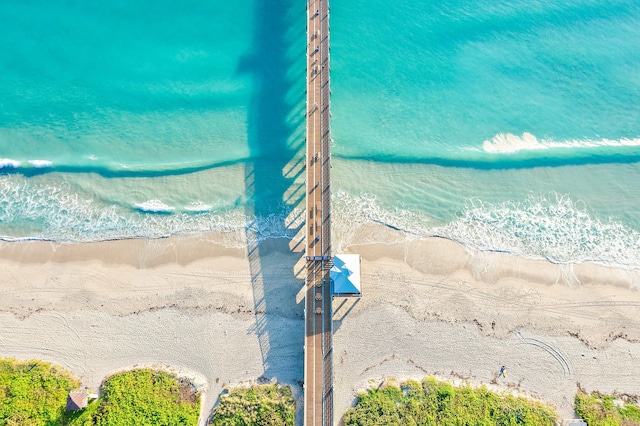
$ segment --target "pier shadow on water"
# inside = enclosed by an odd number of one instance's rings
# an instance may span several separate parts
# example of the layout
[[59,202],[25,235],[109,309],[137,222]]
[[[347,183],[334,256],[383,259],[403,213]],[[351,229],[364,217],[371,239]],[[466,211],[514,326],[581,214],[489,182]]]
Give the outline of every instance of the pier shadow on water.
[[248,113],[248,144],[251,157],[246,165],[245,180],[246,202],[246,232],[254,301],[255,331],[259,340],[264,372],[259,381],[275,380],[292,384],[303,377],[303,346],[304,338],[303,303],[295,298],[305,283],[296,267],[304,253],[303,231],[305,192],[305,70],[306,39],[305,3],[292,0],[255,0],[253,52],[241,60],[238,72],[251,77],[254,90]]

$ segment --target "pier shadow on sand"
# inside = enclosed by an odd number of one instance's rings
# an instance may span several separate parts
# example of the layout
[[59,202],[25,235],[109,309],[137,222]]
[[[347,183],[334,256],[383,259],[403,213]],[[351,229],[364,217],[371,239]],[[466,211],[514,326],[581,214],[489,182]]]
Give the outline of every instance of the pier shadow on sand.
[[299,383],[303,376],[304,313],[302,301],[296,298],[304,284],[303,275],[298,272],[296,265],[304,254],[305,150],[305,56],[306,49],[305,3],[292,0],[264,0],[255,2],[254,35],[253,51],[240,61],[238,72],[251,77],[254,91],[248,112],[248,143],[251,159],[247,162],[245,172],[245,202],[247,246],[254,300],[255,327],[248,332],[255,332],[259,341],[264,371],[258,382],[276,381],[293,385],[294,396],[300,396],[302,390]]

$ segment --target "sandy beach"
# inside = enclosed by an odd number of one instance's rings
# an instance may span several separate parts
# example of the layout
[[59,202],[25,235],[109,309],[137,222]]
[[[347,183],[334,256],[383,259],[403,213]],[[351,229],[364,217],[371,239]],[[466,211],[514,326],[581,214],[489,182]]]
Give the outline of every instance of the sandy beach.
[[[579,385],[588,390],[637,394],[640,352],[640,274],[591,264],[557,265],[541,260],[528,260],[501,253],[470,253],[453,241],[437,238],[404,242],[396,231],[378,226],[360,229],[363,234],[375,233],[388,243],[358,244],[357,234],[347,251],[362,254],[363,299],[334,299],[334,344],[336,424],[360,391],[389,379],[419,378],[430,374],[518,391],[557,405],[561,416],[572,417],[573,397]],[[104,377],[111,372],[136,366],[155,365],[192,377],[203,392],[201,424],[206,420],[224,386],[269,380],[293,385],[296,398],[301,403],[303,368],[303,282],[300,245],[284,240],[270,240],[250,250],[225,248],[220,235],[200,235],[151,240],[129,240],[79,244],[55,244],[44,242],[6,242],[0,244],[0,356],[46,359],[68,368],[87,386],[96,390]],[[507,378],[497,378],[501,364],[507,367]]]

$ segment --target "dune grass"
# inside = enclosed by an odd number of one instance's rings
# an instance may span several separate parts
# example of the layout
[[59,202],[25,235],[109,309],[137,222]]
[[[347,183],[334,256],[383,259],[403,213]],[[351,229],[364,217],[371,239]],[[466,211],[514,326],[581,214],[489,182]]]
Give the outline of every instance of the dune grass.
[[127,425],[146,426],[194,426],[198,423],[200,407],[200,400],[190,383],[180,380],[169,373],[147,369],[140,369],[114,374],[106,379],[102,385],[102,394],[99,400],[89,405],[82,413],[78,413],[68,424],[72,426],[123,426]]
[[612,395],[599,394],[598,392],[588,393],[581,391],[575,397],[575,412],[586,421],[589,426],[640,426],[640,407],[637,402],[626,398],[626,400]]
[[389,385],[360,394],[356,406],[348,410],[344,416],[345,426],[404,425],[477,425],[481,426],[498,425],[526,425],[537,426],[554,425],[557,415],[554,409],[547,405],[507,394],[500,394],[489,391],[486,387],[472,388],[467,386],[455,387],[445,382],[438,382],[434,377],[427,377],[422,382],[410,381],[402,383],[400,387]]
[[79,381],[66,371],[49,363],[35,360],[23,361],[7,358],[0,358],[0,425],[14,426],[53,426],[62,425],[66,402],[69,391],[79,387]]
[[294,425],[295,403],[289,387],[272,384],[267,385],[256,385],[250,388],[241,388],[232,390],[228,395],[222,396],[219,404],[214,411],[210,424],[217,426],[235,426],[254,425],[269,426]]

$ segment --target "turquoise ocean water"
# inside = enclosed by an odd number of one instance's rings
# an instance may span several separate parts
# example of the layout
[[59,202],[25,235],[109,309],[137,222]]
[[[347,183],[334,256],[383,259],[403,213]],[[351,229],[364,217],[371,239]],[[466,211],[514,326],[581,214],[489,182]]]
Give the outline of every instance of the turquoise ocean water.
[[[453,238],[474,249],[502,251],[560,262],[592,261],[640,270],[640,3],[628,1],[470,1],[344,0],[331,3],[334,239],[338,250],[354,242],[354,230],[359,224],[382,223],[403,230],[408,239],[437,235]],[[38,239],[61,241],[87,241],[210,231],[240,231],[250,228],[255,239],[294,235],[301,219],[296,210],[305,193],[300,183],[303,163],[305,95],[305,2],[290,0],[203,1],[116,1],[98,4],[71,1],[7,0],[0,2],[0,236],[7,240]]]

